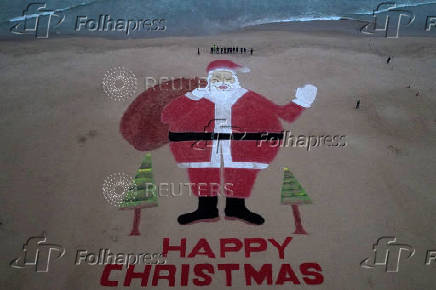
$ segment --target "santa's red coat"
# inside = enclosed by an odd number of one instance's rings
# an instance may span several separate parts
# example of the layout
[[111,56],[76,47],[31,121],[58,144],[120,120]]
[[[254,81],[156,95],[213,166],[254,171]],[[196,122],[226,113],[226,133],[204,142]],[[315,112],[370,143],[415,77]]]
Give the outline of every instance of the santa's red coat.
[[[245,93],[241,95],[231,107],[231,132],[267,132],[271,133],[283,131],[280,119],[292,122],[300,115],[304,108],[292,102],[283,106],[277,105],[264,97],[254,92],[245,90]],[[167,123],[171,132],[216,132],[215,128],[216,110],[214,102],[207,98],[193,99],[191,95],[187,94],[177,98],[164,108],[162,115],[162,122]],[[278,152],[280,146],[271,146],[271,142],[265,142],[241,140],[230,140],[230,153],[223,150],[224,160],[224,168],[235,168],[258,169],[266,168]],[[193,141],[171,142],[170,147],[179,166],[189,168],[220,168],[219,162],[214,162],[213,155],[217,155],[213,151],[217,149],[212,143],[220,143],[224,149],[226,141],[218,141]],[[277,145],[277,140],[272,142]]]

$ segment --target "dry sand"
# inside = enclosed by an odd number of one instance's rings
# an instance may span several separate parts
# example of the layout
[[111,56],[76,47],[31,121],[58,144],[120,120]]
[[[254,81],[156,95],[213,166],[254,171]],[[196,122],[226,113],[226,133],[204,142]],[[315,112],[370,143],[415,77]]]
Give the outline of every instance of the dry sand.
[[[214,250],[218,249],[220,237],[245,237],[274,238],[282,242],[286,236],[295,237],[286,251],[286,260],[280,260],[271,248],[246,260],[240,252],[225,260],[202,258],[189,260],[170,253],[168,264],[197,263],[250,263],[254,265],[290,263],[296,270],[302,262],[316,262],[321,265],[324,281],[317,289],[433,289],[436,281],[435,265],[424,266],[426,250],[436,249],[435,217],[436,127],[436,42],[430,38],[385,39],[325,32],[319,34],[282,31],[258,31],[252,30],[211,37],[144,39],[122,41],[91,38],[71,38],[18,42],[2,42],[0,50],[1,124],[1,173],[0,218],[1,289],[98,289],[102,266],[74,265],[77,248],[96,252],[101,248],[109,248],[113,252],[161,252],[162,238],[169,237],[174,243],[187,236],[189,251],[199,239],[206,236]],[[134,175],[144,155],[124,141],[118,131],[121,116],[131,101],[115,102],[103,95],[101,80],[107,70],[116,66],[125,66],[138,76],[138,93],[144,89],[146,77],[205,76],[205,68],[209,61],[222,58],[231,59],[250,68],[252,72],[239,75],[242,86],[262,94],[280,105],[289,101],[298,87],[310,82],[318,86],[318,97],[312,108],[294,123],[285,125],[296,134],[313,135],[346,135],[347,146],[341,148],[319,147],[308,152],[302,148],[283,148],[271,166],[259,175],[248,205],[266,217],[266,223],[258,227],[222,220],[213,225],[203,223],[182,227],[175,222],[178,214],[194,209],[197,200],[185,194],[181,197],[161,198],[159,207],[142,210],[141,237],[128,237],[134,212],[118,210],[104,200],[101,189],[104,178],[115,171]],[[11,269],[7,263],[20,255],[23,243],[31,236],[39,235],[43,231],[47,232],[48,242],[60,244],[67,249],[65,257],[53,263],[48,273],[36,273],[31,269]],[[381,236],[396,236],[399,242],[412,245],[417,252],[410,260],[402,259],[399,273],[385,273],[383,268],[361,269],[360,262],[371,254],[373,243]],[[305,188],[314,203],[300,207],[308,236],[294,236],[291,207],[280,205],[280,188],[283,176],[281,167],[290,167]],[[157,182],[188,183],[186,171],[177,168],[167,145],[152,152],[154,177]],[[206,52],[197,56],[197,46],[207,51],[212,43],[254,47],[254,56],[211,56]],[[211,289],[224,289],[224,273],[215,273]],[[233,290],[246,287],[242,272],[233,278]],[[271,289],[275,286],[251,286],[252,289]],[[122,280],[124,275],[113,273],[110,278]],[[158,289],[166,289],[167,282],[162,280]],[[359,110],[354,109],[357,99],[362,101]],[[316,287],[302,284],[299,289]]]

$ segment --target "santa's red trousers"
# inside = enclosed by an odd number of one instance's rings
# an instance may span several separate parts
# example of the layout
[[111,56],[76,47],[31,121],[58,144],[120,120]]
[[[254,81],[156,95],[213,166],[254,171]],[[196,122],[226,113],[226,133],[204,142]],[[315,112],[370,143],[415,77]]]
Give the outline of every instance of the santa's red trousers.
[[[222,168],[224,169],[216,168],[188,168],[188,172],[191,183],[191,189],[194,195],[199,196],[216,196],[223,193],[226,197],[248,198],[249,197],[257,176],[259,169]],[[223,177],[223,185],[220,189],[221,177]]]

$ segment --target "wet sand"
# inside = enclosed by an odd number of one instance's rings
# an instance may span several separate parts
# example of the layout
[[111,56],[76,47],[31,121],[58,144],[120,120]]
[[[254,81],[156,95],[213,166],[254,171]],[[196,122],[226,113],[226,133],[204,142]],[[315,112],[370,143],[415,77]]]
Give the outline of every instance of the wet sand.
[[[281,261],[271,249],[246,259],[240,251],[227,259],[185,258],[169,253],[168,264],[176,264],[179,272],[181,263],[250,263],[254,265],[290,263],[296,271],[302,262],[315,262],[321,264],[324,281],[317,289],[430,289],[435,284],[434,265],[424,266],[426,251],[436,247],[435,223],[436,111],[436,42],[430,38],[407,37],[396,39],[374,38],[340,32],[289,31],[278,29],[250,30],[207,37],[180,37],[123,41],[92,38],[62,38],[21,42],[3,41],[0,48],[1,126],[1,169],[0,224],[2,289],[99,289],[102,266],[74,265],[77,248],[97,252],[101,248],[110,248],[112,252],[161,252],[163,238],[168,237],[175,244],[186,236],[189,251],[200,238],[206,237],[214,250],[219,249],[219,238],[234,237],[242,239],[250,237],[274,238],[281,242],[288,236],[294,237]],[[344,135],[347,145],[343,147],[283,148],[269,168],[261,172],[247,205],[266,218],[263,226],[248,226],[240,222],[221,220],[212,225],[204,223],[181,227],[176,223],[177,216],[195,208],[196,199],[185,194],[180,197],[161,197],[158,207],[143,209],[140,227],[141,236],[129,237],[134,211],[121,211],[107,203],[101,193],[104,178],[116,171],[134,175],[144,155],[128,144],[119,133],[119,121],[132,99],[117,103],[104,95],[101,83],[105,72],[112,67],[122,66],[132,70],[138,79],[137,94],[145,90],[145,77],[205,77],[205,68],[212,59],[233,59],[250,68],[252,72],[238,75],[242,86],[260,93],[278,104],[284,104],[292,99],[296,88],[310,82],[318,87],[318,96],[314,104],[294,123],[284,125],[296,135]],[[52,264],[48,273],[36,273],[31,269],[10,269],[8,262],[19,256],[23,244],[29,237],[38,235],[45,230],[50,243],[60,244],[66,248],[66,256]],[[382,236],[397,236],[398,242],[412,245],[417,252],[410,260],[402,259],[399,273],[385,273],[383,269],[362,269],[358,264],[372,253],[372,243]],[[283,177],[282,167],[289,167],[314,202],[300,207],[307,236],[293,235],[293,220],[291,208],[280,204],[280,188]],[[152,152],[154,178],[157,183],[188,183],[186,171],[177,168],[168,144]],[[212,43],[221,45],[254,48],[254,56],[211,56],[208,52]],[[215,273],[210,289],[222,289],[226,283],[223,271]],[[241,271],[233,277],[233,289],[247,287]],[[110,278],[122,281],[124,276],[114,272]],[[156,289],[167,289],[167,282],[162,280]],[[254,290],[280,286],[249,286]],[[225,201],[221,198],[219,203],[222,210]],[[184,288],[177,281],[175,289]],[[303,283],[300,288],[313,288]],[[197,47],[202,49],[201,55],[197,55]],[[354,109],[360,99],[360,109]]]

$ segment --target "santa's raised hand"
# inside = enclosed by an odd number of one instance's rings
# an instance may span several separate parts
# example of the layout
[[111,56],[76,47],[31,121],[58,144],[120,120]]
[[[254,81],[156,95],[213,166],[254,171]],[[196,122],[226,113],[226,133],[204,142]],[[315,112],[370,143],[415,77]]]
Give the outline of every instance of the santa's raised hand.
[[303,107],[307,108],[311,107],[311,106],[315,99],[317,94],[317,87],[311,84],[306,84],[305,86],[301,88],[297,88],[295,96],[295,99],[292,100],[294,103]]

